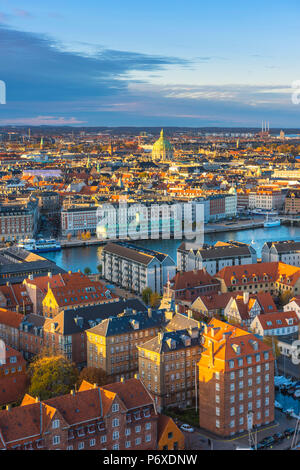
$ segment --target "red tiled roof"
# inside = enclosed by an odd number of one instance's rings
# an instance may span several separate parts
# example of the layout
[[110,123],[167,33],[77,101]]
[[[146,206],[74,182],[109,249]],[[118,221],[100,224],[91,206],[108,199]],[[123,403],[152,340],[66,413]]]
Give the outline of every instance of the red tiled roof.
[[0,309],[0,324],[4,324],[11,327],[15,328],[19,328],[20,323],[24,320],[24,315],[18,313],[13,311],[1,308]]
[[[263,329],[264,330],[277,329],[285,327],[298,325],[300,321],[295,311],[287,311],[285,312],[277,312],[263,315],[259,315],[254,319],[259,321]],[[293,321],[292,325],[289,325],[288,321],[289,319]],[[278,321],[281,322],[282,323],[278,323]]]

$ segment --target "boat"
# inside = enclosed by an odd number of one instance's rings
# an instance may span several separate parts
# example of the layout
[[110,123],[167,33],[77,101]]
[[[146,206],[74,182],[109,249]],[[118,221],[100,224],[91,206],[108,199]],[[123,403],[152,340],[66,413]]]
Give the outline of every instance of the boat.
[[300,389],[299,388],[295,390],[294,395],[293,393],[294,398],[300,398]]
[[281,410],[283,410],[283,406],[277,401],[275,399],[274,404],[275,408]]
[[61,250],[61,246],[59,242],[54,239],[37,239],[39,240],[32,239],[28,239],[26,240],[20,240],[18,244],[17,245],[18,248],[22,248],[26,250],[30,251],[34,253],[48,252],[55,251],[59,251]]
[[279,218],[271,218],[270,220],[268,214],[264,222],[264,227],[267,228],[271,227],[280,226],[281,224],[281,222]]

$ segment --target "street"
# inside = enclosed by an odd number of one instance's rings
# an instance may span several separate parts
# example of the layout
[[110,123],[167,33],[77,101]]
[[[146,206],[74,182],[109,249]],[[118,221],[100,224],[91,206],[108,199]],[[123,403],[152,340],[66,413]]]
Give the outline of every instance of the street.
[[[185,446],[187,450],[236,450],[236,448],[249,448],[249,439],[247,431],[241,437],[234,437],[231,439],[219,439],[213,438],[204,431],[196,428],[193,433],[185,432]],[[257,431],[257,442],[258,442],[267,437],[272,436],[276,433],[283,432],[288,428],[295,428],[296,424],[296,419],[292,418],[288,418],[285,414],[278,410],[275,410],[275,418],[276,422]],[[280,442],[271,447],[263,450],[265,451],[272,450],[286,450],[290,448],[293,436],[285,438]],[[180,425],[183,423],[179,422],[177,423]],[[208,440],[208,439],[210,439],[210,446]]]

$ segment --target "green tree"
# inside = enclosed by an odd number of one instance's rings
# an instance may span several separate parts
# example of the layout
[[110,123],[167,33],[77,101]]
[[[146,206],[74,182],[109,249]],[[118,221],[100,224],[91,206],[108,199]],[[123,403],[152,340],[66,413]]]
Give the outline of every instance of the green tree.
[[263,339],[264,343],[271,347],[275,358],[277,358],[279,357],[281,353],[278,345],[278,341],[277,337],[273,336],[265,336]]
[[85,267],[87,268],[84,268],[84,274],[88,275],[91,274],[91,269],[89,267]]
[[150,301],[150,297],[152,293],[153,293],[151,288],[149,287],[145,287],[147,288],[143,289],[142,294],[142,298],[143,302],[147,305],[149,305]]
[[153,308],[157,308],[159,305],[161,299],[160,295],[156,292],[152,292],[150,296],[150,306]]
[[102,272],[102,266],[100,263],[97,267],[98,272],[101,274]]
[[69,393],[74,388],[78,378],[78,371],[75,365],[62,355],[55,355],[44,351],[44,355],[37,356],[35,360],[30,365],[28,371],[30,379],[30,385],[28,393],[34,397],[40,397],[41,401],[49,398]]
[[78,382],[79,387],[84,379],[85,380],[92,384],[96,384],[100,386],[107,384],[111,382],[110,378],[103,369],[95,367],[84,367],[81,371],[79,375]]

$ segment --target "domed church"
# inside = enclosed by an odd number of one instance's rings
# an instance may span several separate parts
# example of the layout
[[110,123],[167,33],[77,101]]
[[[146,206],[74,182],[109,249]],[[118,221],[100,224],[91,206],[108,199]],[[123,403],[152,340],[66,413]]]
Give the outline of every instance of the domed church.
[[173,150],[172,146],[169,141],[165,138],[163,133],[163,129],[162,129],[160,134],[160,138],[154,143],[152,150],[152,159],[155,160],[159,160],[164,161],[169,160],[173,158]]

